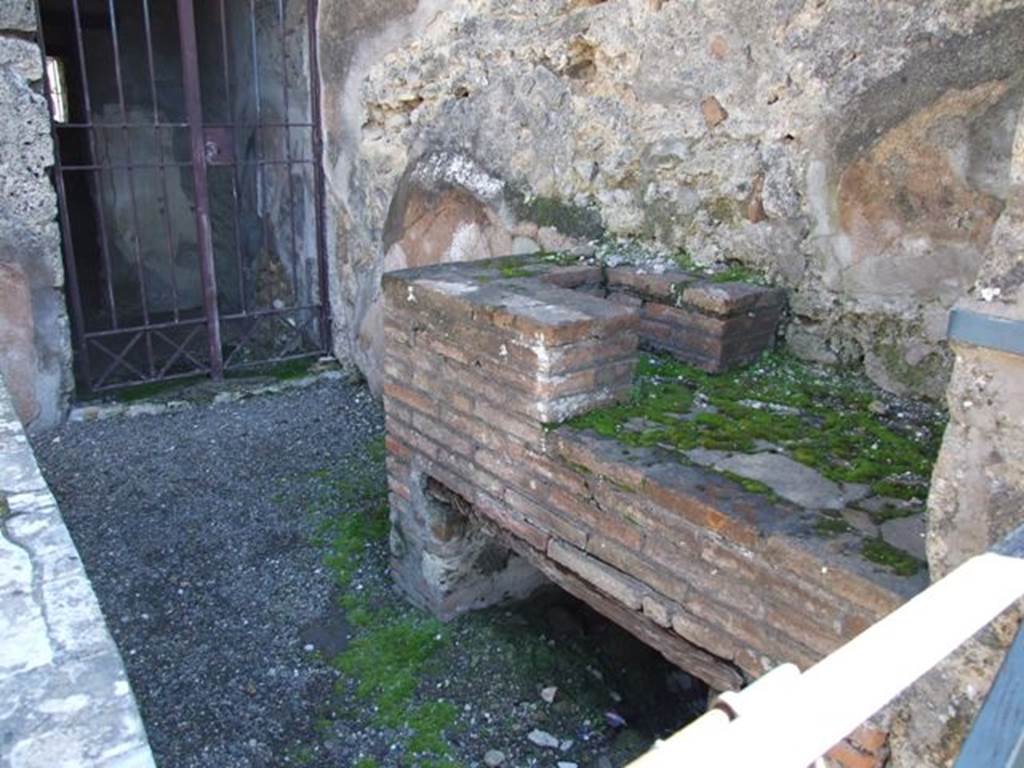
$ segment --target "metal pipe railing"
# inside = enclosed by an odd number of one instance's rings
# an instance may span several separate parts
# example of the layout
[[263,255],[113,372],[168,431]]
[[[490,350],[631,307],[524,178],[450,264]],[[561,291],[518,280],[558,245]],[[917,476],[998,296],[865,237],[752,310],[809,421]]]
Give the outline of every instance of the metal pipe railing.
[[806,768],[1024,595],[1024,524],[990,552],[977,555],[803,673],[790,663],[776,668],[740,692],[724,693],[715,708],[631,764],[629,768],[745,768],[754,764],[763,768]]

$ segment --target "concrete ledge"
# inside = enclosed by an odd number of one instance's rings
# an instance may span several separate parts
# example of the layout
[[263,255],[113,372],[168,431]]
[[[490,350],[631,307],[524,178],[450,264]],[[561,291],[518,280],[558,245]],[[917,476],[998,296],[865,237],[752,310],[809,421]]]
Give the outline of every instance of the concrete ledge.
[[110,635],[87,576],[52,495],[41,474],[3,382],[0,377],[0,764],[14,768],[37,768],[111,766],[122,768],[147,768],[154,765],[146,734],[117,648]]

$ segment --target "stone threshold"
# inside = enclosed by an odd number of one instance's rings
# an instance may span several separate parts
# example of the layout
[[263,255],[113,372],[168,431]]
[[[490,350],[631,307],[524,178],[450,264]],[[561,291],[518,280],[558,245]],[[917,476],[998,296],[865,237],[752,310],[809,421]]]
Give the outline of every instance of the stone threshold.
[[267,396],[297,389],[305,389],[323,381],[340,381],[351,375],[340,369],[332,360],[326,369],[293,379],[264,383],[258,377],[254,380],[234,379],[217,384],[208,380],[193,386],[197,391],[193,396],[184,397],[178,392],[167,398],[149,398],[130,403],[113,402],[84,403],[72,406],[67,419],[72,422],[100,421],[113,418],[133,418],[141,416],[159,415],[169,412],[189,409],[197,406],[218,405],[238,402],[255,397]]
[[118,649],[112,639],[82,563],[53,496],[41,474],[3,382],[0,377],[0,703],[0,764],[17,768],[49,768],[56,766],[151,768],[154,764],[145,731]]

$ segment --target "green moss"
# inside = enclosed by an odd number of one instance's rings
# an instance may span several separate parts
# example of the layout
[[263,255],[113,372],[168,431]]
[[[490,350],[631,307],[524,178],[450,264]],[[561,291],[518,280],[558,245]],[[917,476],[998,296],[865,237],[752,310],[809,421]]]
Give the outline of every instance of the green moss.
[[458,715],[458,710],[453,703],[445,701],[435,701],[419,705],[411,713],[407,722],[412,734],[407,747],[415,753],[427,753],[445,755],[449,748],[444,734],[454,728]]
[[[439,701],[417,703],[417,696],[426,676],[436,668],[439,652],[451,645],[447,631],[441,623],[419,611],[407,609],[377,587],[350,589],[353,575],[373,553],[378,557],[389,532],[387,496],[383,465],[386,453],[383,438],[377,438],[357,448],[359,462],[342,462],[345,466],[358,468],[339,475],[332,467],[312,474],[323,491],[313,499],[312,510],[315,520],[314,542],[324,549],[323,561],[331,571],[339,591],[338,603],[344,608],[346,619],[357,631],[347,648],[328,662],[341,673],[337,683],[339,690],[352,690],[357,699],[368,704],[365,708],[376,727],[396,730],[395,740],[409,753],[421,753],[425,756],[408,764],[453,766],[445,734],[456,722],[458,712],[450,703]],[[321,718],[317,730],[325,736],[334,728],[331,718]],[[376,759],[366,756],[358,765],[377,766]]]
[[734,264],[728,266],[722,270],[711,273],[709,279],[713,283],[721,283],[740,282],[754,284],[766,284],[766,279],[761,273],[747,266],[738,264]]
[[[752,453],[761,440],[778,446],[794,459],[812,467],[833,481],[869,484],[875,494],[904,498],[924,498],[946,417],[938,412],[922,431],[897,429],[867,408],[879,393],[868,381],[845,371],[818,369],[783,353],[771,353],[753,366],[714,376],[664,355],[642,355],[629,402],[588,412],[568,422],[573,428],[588,429],[631,446],[669,445],[684,452],[698,447]],[[629,420],[641,418],[658,425],[654,428],[635,433],[623,427]],[[701,402],[714,407],[684,419],[699,395]]]
[[[717,265],[704,266],[697,264],[685,249],[680,249],[668,256],[681,270],[702,279],[715,283],[742,282],[760,285],[765,285],[769,283],[762,273],[753,268],[738,262],[729,262],[725,266]],[[681,288],[688,284],[680,284]]]
[[114,401],[128,404],[153,399],[166,394],[180,390],[193,383],[206,377],[201,375],[194,377],[187,377],[179,379],[165,380],[132,385],[118,391],[111,396]]
[[298,765],[308,765],[314,762],[315,758],[315,752],[312,747],[306,746],[302,746],[293,750],[290,756],[290,761]]
[[622,492],[634,494],[638,492],[638,489],[626,483],[621,482],[605,476],[601,478],[613,487]]
[[903,507],[892,505],[887,505],[873,512],[869,513],[873,521],[877,524],[881,524],[887,521],[900,518],[907,517],[917,514],[921,514],[922,509],[913,507]]
[[[324,491],[313,503],[313,512],[317,520],[313,542],[325,549],[324,563],[333,573],[336,584],[343,589],[347,587],[368,546],[386,539],[389,531],[389,515],[387,503],[387,488],[378,473],[369,469],[348,475],[336,475],[332,469],[312,473],[324,486]],[[383,463],[385,451],[383,438],[376,438],[360,448],[362,460],[367,467]],[[347,510],[341,514],[333,513],[337,509]]]
[[593,240],[603,236],[604,226],[599,212],[595,209],[566,203],[556,198],[550,197],[520,195],[515,207],[519,218],[531,221],[542,227],[553,227],[563,234],[580,239]]
[[671,258],[683,272],[698,272],[702,270],[693,260],[692,256],[683,247],[671,254]]
[[822,536],[831,537],[847,533],[853,530],[851,525],[841,518],[825,515],[821,515],[817,520],[814,527],[816,532]]
[[379,768],[379,764],[377,760],[371,757],[362,757],[355,763],[354,768]]
[[512,263],[506,263],[499,266],[499,272],[503,278],[516,278],[533,276],[534,272],[520,265]]
[[577,473],[586,476],[590,476],[594,473],[587,467],[581,464],[569,461],[565,461],[566,465],[571,469]]
[[349,647],[332,661],[333,666],[356,682],[356,696],[374,705],[379,724],[390,727],[397,727],[407,723],[413,712],[413,696],[421,680],[444,641],[444,626],[434,619],[414,615],[394,619],[368,630],[353,640]]
[[570,266],[580,264],[583,259],[580,255],[567,252],[557,251],[542,251],[537,254],[542,261],[560,266]]
[[[876,351],[883,363],[885,370],[893,379],[906,387],[911,391],[922,392],[933,388],[933,382],[945,379],[949,363],[937,352],[930,353],[917,363],[911,364],[906,359],[904,349],[897,343],[886,343],[878,346]],[[913,331],[920,329],[896,329],[897,337],[911,337]]]
[[924,499],[927,497],[928,487],[926,483],[909,483],[893,480],[876,483],[873,487],[873,491],[879,495],[903,500],[920,499]]
[[911,576],[917,573],[924,566],[923,562],[904,551],[891,545],[882,538],[869,538],[864,541],[861,552],[866,559],[874,563],[885,566],[895,574],[903,576]]
[[767,485],[759,481],[728,471],[724,471],[720,473],[739,485],[749,492],[765,495],[775,496],[774,491]]

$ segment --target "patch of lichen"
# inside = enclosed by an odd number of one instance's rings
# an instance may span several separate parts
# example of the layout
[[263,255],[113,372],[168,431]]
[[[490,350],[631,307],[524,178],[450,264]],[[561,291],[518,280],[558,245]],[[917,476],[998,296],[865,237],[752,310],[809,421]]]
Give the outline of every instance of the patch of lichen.
[[[739,452],[753,452],[767,442],[835,481],[869,484],[876,494],[901,498],[925,498],[931,469],[938,451],[946,416],[937,410],[927,423],[903,427],[871,412],[867,406],[881,394],[865,379],[846,371],[814,367],[784,353],[771,353],[753,366],[722,374],[712,375],[664,355],[642,355],[629,402],[589,412],[568,422],[576,429],[590,429],[628,445],[670,447],[684,452],[698,447]],[[645,430],[631,431],[623,426],[632,419],[643,419],[655,425]]]
[[568,236],[588,240],[599,239],[604,233],[604,226],[600,214],[596,209],[572,204],[552,197],[522,195],[515,204],[516,212],[520,219],[532,221],[540,227],[551,227]]
[[732,199],[727,197],[716,197],[708,202],[704,207],[708,214],[714,222],[728,226],[734,226],[737,221],[741,218],[739,207],[739,203]]
[[894,573],[901,576],[913,576],[924,567],[924,563],[920,560],[901,549],[893,546],[879,537],[865,539],[862,545],[861,554],[868,560],[885,567]]
[[[934,392],[935,382],[947,379],[950,362],[948,356],[939,351],[933,351],[914,363],[908,361],[902,345],[895,341],[887,341],[876,346],[875,351],[882,362],[886,372],[893,380],[913,392]],[[886,324],[876,333],[896,339],[920,337],[922,330],[919,325],[904,327]]]

